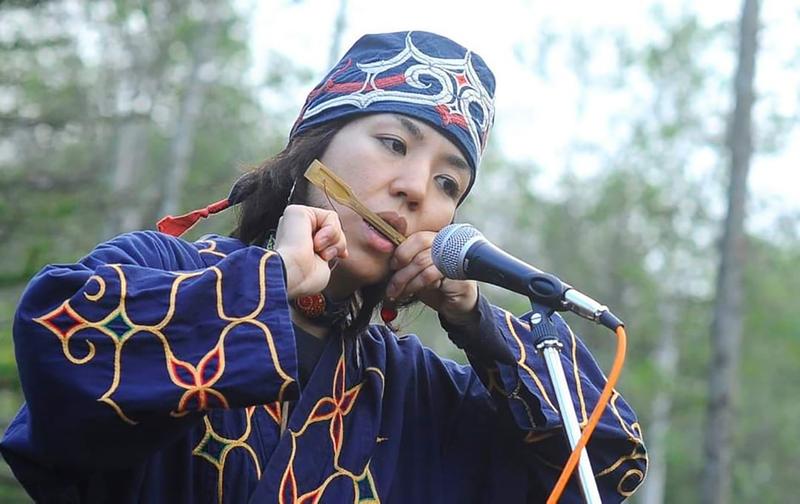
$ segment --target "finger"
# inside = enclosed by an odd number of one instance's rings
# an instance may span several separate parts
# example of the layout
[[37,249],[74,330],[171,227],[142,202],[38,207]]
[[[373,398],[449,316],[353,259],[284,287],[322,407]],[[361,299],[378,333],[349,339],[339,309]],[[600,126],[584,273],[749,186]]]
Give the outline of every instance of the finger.
[[329,248],[335,248],[336,252],[335,256],[346,258],[348,254],[346,244],[346,238],[344,234],[338,214],[332,211],[314,208],[313,210],[318,230],[314,236],[314,248],[316,252],[324,251]]
[[337,250],[337,257],[343,258],[347,258],[349,254],[347,247],[347,242],[345,234],[342,228],[337,216],[336,224],[333,228],[334,231],[331,238],[331,246]]
[[324,229],[325,233],[323,239],[323,243],[320,248],[331,249],[335,250],[334,257],[346,258],[349,254],[347,250],[347,241],[344,233],[337,220],[337,224],[326,225]]
[[337,248],[333,247],[327,247],[320,255],[324,261],[330,261],[339,255],[339,251]]
[[314,215],[317,228],[322,228],[329,225],[341,231],[341,226],[339,216],[335,211],[322,209],[313,207],[309,207]]
[[313,229],[312,223],[306,211],[300,205],[288,205],[279,220],[276,235],[276,244],[295,246],[308,242],[309,237],[312,235]]
[[337,241],[337,231],[333,225],[328,224],[316,231],[313,237],[314,249],[318,252],[323,250]]
[[398,298],[404,298],[418,293],[424,290],[433,289],[438,289],[441,285],[443,277],[440,271],[433,265],[432,265],[425,269],[408,282],[403,291],[399,294]]
[[421,231],[412,234],[397,247],[390,262],[391,269],[399,270],[411,263],[420,252],[431,247],[436,233],[428,231]]
[[406,293],[408,283],[433,265],[430,248],[419,251],[408,264],[396,272],[392,277],[387,287],[386,295],[391,299],[396,299]]
[[340,222],[337,214],[333,211],[312,207],[305,207],[308,213],[312,223],[312,229],[315,236],[319,235],[321,237],[332,237],[337,230],[341,230]]

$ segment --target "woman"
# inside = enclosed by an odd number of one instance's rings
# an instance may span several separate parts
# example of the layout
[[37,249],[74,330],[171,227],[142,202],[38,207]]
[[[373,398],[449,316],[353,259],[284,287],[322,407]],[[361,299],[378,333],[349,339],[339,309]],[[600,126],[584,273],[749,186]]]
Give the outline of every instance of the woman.
[[[544,364],[533,349],[528,325],[481,298],[475,282],[444,279],[432,264],[430,249],[434,234],[454,219],[455,211],[472,186],[493,117],[494,78],[482,59],[449,39],[423,31],[364,36],[309,95],[284,151],[238,181],[227,200],[206,210],[241,204],[242,212],[233,238],[213,237],[194,244],[153,232],[130,233],[102,244],[76,265],[48,266],[34,278],[21,300],[13,328],[21,380],[27,402],[3,437],[2,452],[27,490],[40,502],[537,502],[547,497],[567,456]],[[622,500],[641,483],[646,459],[634,413],[617,394],[588,446],[604,503]],[[468,353],[471,367],[439,358],[412,336],[399,337],[386,327],[368,323],[379,306],[385,321],[408,300],[416,298],[436,310],[450,338]],[[408,238],[397,247],[349,209],[331,203],[325,194],[303,182],[302,172],[316,157],[349,183],[362,202]],[[592,357],[561,320],[557,320],[571,387],[583,421],[605,382]],[[582,501],[576,486],[570,486],[562,502]]]

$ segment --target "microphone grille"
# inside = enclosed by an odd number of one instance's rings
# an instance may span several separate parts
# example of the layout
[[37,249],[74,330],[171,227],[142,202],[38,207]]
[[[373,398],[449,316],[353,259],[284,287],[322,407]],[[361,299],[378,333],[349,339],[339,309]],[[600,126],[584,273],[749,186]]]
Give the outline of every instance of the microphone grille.
[[457,279],[467,279],[464,269],[464,257],[471,243],[479,239],[483,239],[483,235],[474,227],[468,224],[450,224],[438,232],[434,239],[432,246],[432,259],[435,265],[446,278]]

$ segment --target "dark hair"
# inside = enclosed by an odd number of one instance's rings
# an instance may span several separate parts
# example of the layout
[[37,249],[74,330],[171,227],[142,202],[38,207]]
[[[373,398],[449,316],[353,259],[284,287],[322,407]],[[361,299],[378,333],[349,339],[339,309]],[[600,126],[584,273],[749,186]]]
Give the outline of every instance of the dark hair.
[[[278,222],[291,196],[291,202],[303,203],[307,199],[308,183],[302,175],[312,161],[322,157],[334,136],[349,120],[345,119],[325,123],[298,135],[277,155],[264,161],[257,167],[241,177],[232,191],[231,198],[240,202],[237,226],[230,235],[248,244],[264,246],[269,237],[278,226]],[[356,335],[368,326],[375,310],[382,301],[386,285],[386,281],[377,284],[364,286],[355,293],[348,302],[349,315],[341,327],[345,335]]]

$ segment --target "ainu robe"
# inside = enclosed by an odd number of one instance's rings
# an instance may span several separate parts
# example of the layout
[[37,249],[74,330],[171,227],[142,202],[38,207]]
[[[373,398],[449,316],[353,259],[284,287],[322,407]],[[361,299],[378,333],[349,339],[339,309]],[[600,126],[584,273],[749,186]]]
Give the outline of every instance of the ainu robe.
[[[295,335],[286,296],[281,258],[274,252],[221,236],[193,243],[156,233],[138,231],[104,243],[76,264],[48,266],[34,278],[22,296],[14,322],[14,339],[25,403],[5,433],[0,449],[20,481],[38,502],[182,503],[295,502],[431,503],[442,502],[544,502],[568,455],[553,391],[542,357],[535,351],[526,322],[492,306],[481,324],[499,332],[514,353],[516,365],[493,363],[469,354],[472,365],[461,365],[436,355],[413,336],[398,336],[382,326],[372,326],[357,338],[330,337],[306,385],[299,387]],[[643,479],[647,459],[634,412],[616,392],[588,447],[603,502],[622,501]],[[581,341],[558,319],[559,335],[565,346],[561,356],[579,419],[585,423],[606,379]],[[574,477],[561,502],[583,502]]]

